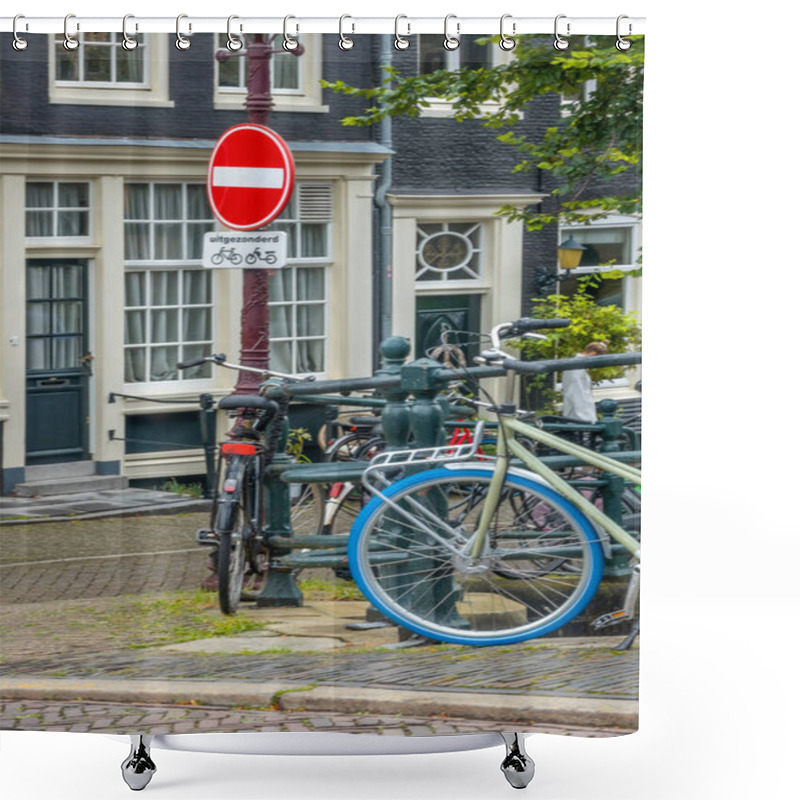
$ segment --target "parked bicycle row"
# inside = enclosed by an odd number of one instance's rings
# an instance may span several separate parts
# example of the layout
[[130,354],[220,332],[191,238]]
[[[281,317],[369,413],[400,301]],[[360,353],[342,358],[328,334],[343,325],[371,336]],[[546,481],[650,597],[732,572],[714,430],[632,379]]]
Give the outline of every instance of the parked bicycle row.
[[[198,540],[216,548],[221,611],[234,614],[240,602],[246,572],[263,573],[266,580],[257,601],[259,605],[298,605],[303,601],[293,578],[299,569],[327,566],[353,578],[368,601],[389,619],[421,637],[460,644],[506,644],[552,633],[580,613],[592,598],[609,566],[631,576],[623,607],[594,621],[597,628],[634,618],[639,582],[640,456],[636,437],[611,415],[595,424],[552,418],[543,423],[515,404],[514,377],[520,373],[539,374],[640,363],[638,352],[523,362],[503,350],[504,342],[570,324],[565,320],[522,319],[496,326],[477,366],[442,366],[426,359],[406,364],[400,359],[374,376],[344,381],[323,381],[242,367],[218,355],[179,366],[184,368],[208,361],[223,367],[260,373],[265,377],[258,394],[227,396],[217,406],[237,414],[233,431],[219,449],[219,482],[209,527],[198,532]],[[296,465],[284,452],[290,400],[346,403],[340,392],[371,391],[380,415],[349,415],[341,435],[329,443],[326,463]],[[505,379],[506,395],[500,403],[485,392],[446,396],[454,387],[492,377]],[[456,405],[459,418],[447,420],[446,409]]]

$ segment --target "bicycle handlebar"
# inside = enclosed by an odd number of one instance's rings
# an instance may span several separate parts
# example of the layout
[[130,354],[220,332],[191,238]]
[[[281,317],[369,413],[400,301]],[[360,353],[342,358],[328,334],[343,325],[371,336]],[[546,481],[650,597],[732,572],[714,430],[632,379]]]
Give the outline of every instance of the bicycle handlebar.
[[546,319],[528,318],[521,318],[505,325],[509,326],[504,328],[499,332],[500,338],[512,338],[520,336],[527,332],[542,329],[552,329],[568,327],[571,323],[569,319],[550,318]]
[[295,382],[299,383],[316,381],[316,376],[310,374],[302,375],[290,375],[263,368],[250,367],[238,364],[227,362],[227,356],[223,353],[215,354],[188,362],[180,362],[176,364],[177,369],[183,370],[206,363],[212,363],[230,369],[256,374],[267,377],[273,377],[285,380],[289,382]]
[[626,353],[591,356],[582,356],[565,359],[555,359],[529,362],[508,358],[504,359],[501,365],[504,369],[511,369],[515,371],[532,374],[542,374],[580,369],[597,369],[608,367],[641,364],[641,352]]

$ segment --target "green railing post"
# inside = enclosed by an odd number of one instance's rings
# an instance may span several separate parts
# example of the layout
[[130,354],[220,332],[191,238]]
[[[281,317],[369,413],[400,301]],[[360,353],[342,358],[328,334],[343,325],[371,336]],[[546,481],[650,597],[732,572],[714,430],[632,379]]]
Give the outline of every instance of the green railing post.
[[[280,479],[280,471],[288,467],[293,461],[285,451],[289,432],[289,419],[284,417],[275,452],[262,489],[265,493],[265,515],[263,536],[266,540],[272,537],[291,538],[293,534],[291,523],[291,486]],[[256,599],[256,606],[261,607],[297,607],[303,605],[303,595],[297,585],[292,567],[280,565],[280,557],[291,554],[291,548],[271,548],[267,571],[267,576],[263,587]]]
[[216,489],[217,482],[216,469],[216,413],[214,409],[214,400],[212,395],[203,392],[199,398],[201,410],[200,415],[200,424],[206,469],[206,476],[204,490],[204,499],[213,499]]
[[[400,386],[382,390],[381,395],[386,398],[386,404],[381,414],[381,423],[388,451],[407,448],[411,425],[410,410],[407,400],[409,392],[402,384]],[[384,340],[379,347],[383,358],[383,366],[375,371],[375,376],[399,376],[410,350],[410,341],[404,337],[392,336]]]

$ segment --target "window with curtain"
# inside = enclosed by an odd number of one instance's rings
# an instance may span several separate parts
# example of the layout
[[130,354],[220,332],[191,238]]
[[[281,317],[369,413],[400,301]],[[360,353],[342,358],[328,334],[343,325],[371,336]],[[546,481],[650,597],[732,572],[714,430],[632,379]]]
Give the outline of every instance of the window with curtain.
[[[300,93],[302,89],[302,72],[303,56],[296,56],[282,50],[277,50],[273,55],[270,61],[271,87],[273,93],[282,94]],[[217,62],[217,85],[219,90],[223,92],[244,92],[246,86],[248,59],[242,56],[233,55],[225,61]],[[226,36],[217,34],[217,49],[225,49]]]
[[55,58],[55,84],[88,84],[94,86],[104,85],[125,87],[144,86],[147,81],[146,71],[148,40],[147,35],[138,35],[138,46],[132,50],[126,50],[121,47],[122,33],[115,33],[86,32],[77,34],[80,44],[76,49],[68,51],[63,46],[63,37],[53,36],[53,43]]
[[213,308],[212,272],[200,267],[203,235],[215,227],[203,184],[169,183],[128,183],[125,188],[125,380],[132,383],[190,380],[210,377],[210,364],[179,372],[176,363],[210,355],[213,341]]
[[27,181],[26,186],[26,208],[25,231],[27,237],[36,238],[67,237],[87,237],[89,233],[90,190],[88,182],[36,181]]
[[327,309],[327,266],[331,261],[332,186],[325,184],[297,184],[290,203],[278,219],[269,226],[269,230],[286,231],[288,243],[288,265],[270,275],[270,363],[275,370],[293,373],[323,373],[326,367]]

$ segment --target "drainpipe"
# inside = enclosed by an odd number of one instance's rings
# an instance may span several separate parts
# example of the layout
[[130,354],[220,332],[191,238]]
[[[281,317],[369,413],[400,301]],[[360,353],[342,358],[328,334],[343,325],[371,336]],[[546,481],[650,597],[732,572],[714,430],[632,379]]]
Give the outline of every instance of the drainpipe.
[[[376,270],[379,287],[379,316],[378,339],[374,344],[376,348],[381,341],[392,335],[392,211],[386,197],[392,185],[392,155],[381,164],[381,175],[376,189],[374,202],[378,210],[379,224],[378,261]],[[392,149],[392,121],[390,116],[380,121],[379,136],[380,144],[388,149]],[[381,35],[380,66],[391,65],[393,50],[391,35]]]

